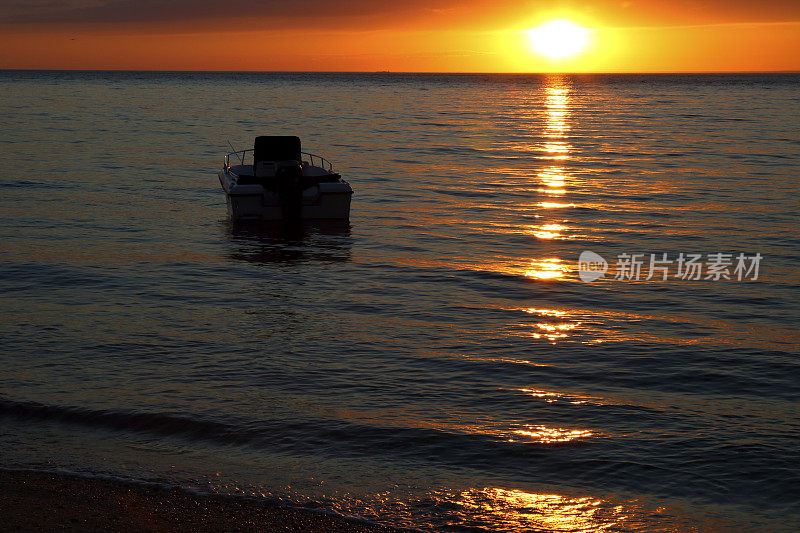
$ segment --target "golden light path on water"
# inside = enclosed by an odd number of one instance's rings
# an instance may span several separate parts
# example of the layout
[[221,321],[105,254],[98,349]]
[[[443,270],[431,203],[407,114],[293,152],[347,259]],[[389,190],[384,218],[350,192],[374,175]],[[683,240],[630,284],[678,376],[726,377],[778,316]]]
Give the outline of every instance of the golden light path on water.
[[[552,531],[581,531],[606,529],[618,522],[619,518],[598,516],[601,509],[602,500],[587,497],[579,498],[569,498],[555,494],[541,494],[497,488],[465,491],[461,494],[460,504],[468,508],[477,515],[485,517],[487,521],[510,530],[530,529]],[[616,508],[617,513],[622,513],[622,508]]]
[[[613,528],[631,517],[643,513],[621,506],[612,506],[600,499],[589,497],[570,498],[559,494],[534,493],[500,488],[470,489],[461,493],[457,503],[500,530],[573,531],[595,531]],[[547,165],[536,174],[539,184],[535,192],[543,197],[538,203],[546,220],[530,229],[529,233],[538,239],[547,240],[566,238],[564,232],[569,229],[562,218],[556,219],[550,214],[575,205],[562,199],[567,192],[569,177],[563,165],[570,157],[570,145],[567,139],[569,128],[569,90],[556,77],[545,90],[544,142],[537,146],[538,159]],[[588,428],[560,427],[542,423],[520,424],[507,438],[508,442],[533,443],[546,446],[556,445],[598,437],[597,432]],[[568,337],[572,331],[580,326],[581,322],[573,319],[568,311],[555,309],[523,308],[523,312],[538,319],[530,329],[523,329],[519,334],[536,339],[545,339],[553,344]],[[524,274],[527,278],[538,281],[558,280],[571,270],[560,257],[534,258]],[[547,404],[563,401],[577,406],[592,400],[588,397],[579,397],[562,392],[533,389],[521,389],[517,391]]]
[[[532,137],[539,139],[528,144],[513,144],[513,149],[531,152],[536,161],[540,161],[539,170],[535,172],[536,187],[526,184],[519,190],[538,195],[533,203],[520,203],[514,207],[517,221],[510,224],[505,221],[496,223],[481,221],[479,229],[477,223],[457,216],[452,221],[461,224],[474,224],[482,234],[520,232],[544,241],[572,239],[581,235],[568,233],[572,229],[564,217],[567,210],[577,205],[565,199],[571,179],[565,165],[573,157],[568,135],[570,131],[570,87],[564,78],[552,75],[537,97],[542,109],[533,109],[529,116],[529,126],[532,130]],[[522,275],[531,280],[544,282],[562,279],[574,269],[574,265],[558,257],[532,258],[528,264],[521,263],[517,257],[492,257],[490,261],[482,260],[461,264],[464,268],[515,275]],[[453,267],[451,260],[438,260],[425,257],[401,257],[392,258],[399,263],[410,266],[441,267]],[[543,324],[539,336],[550,339],[563,338],[564,330],[573,326],[556,326]],[[520,174],[518,168],[503,169],[513,176],[531,180],[531,174]],[[523,216],[542,220],[532,225],[527,222],[518,223]],[[495,208],[492,203],[476,207]],[[438,222],[431,218],[430,223]]]
[[[545,89],[545,97],[544,102],[545,118],[543,136],[546,140],[537,147],[540,154],[537,158],[547,164],[537,175],[540,185],[535,191],[545,197],[537,205],[547,211],[574,207],[573,203],[563,201],[562,197],[566,194],[569,177],[563,165],[570,157],[570,146],[567,137],[570,127],[568,120],[569,116],[569,88],[558,78],[551,78],[550,83]],[[559,258],[544,258],[537,260],[533,260],[531,266],[525,273],[526,277],[538,280],[550,280],[562,278],[569,270]],[[565,238],[563,231],[569,229],[560,221],[547,220],[547,222],[534,226],[530,231],[536,238],[546,240]],[[552,333],[551,326],[543,328]]]
[[638,530],[647,525],[653,525],[653,519],[659,520],[659,531],[684,531],[683,526],[671,517],[665,507],[648,508],[636,502],[617,502],[586,496],[569,496],[544,492],[539,493],[499,488],[484,488],[463,491],[457,500],[458,505],[468,510],[480,522],[492,524],[492,529],[498,531],[579,532]]
[[[666,533],[696,531],[696,519],[681,509],[649,501],[621,498],[614,494],[604,497],[581,494],[559,494],[548,490],[534,491],[489,486],[455,491],[434,491],[412,497],[407,502],[399,501],[390,491],[375,493],[366,501],[354,495],[338,495],[332,509],[343,516],[361,516],[379,523],[389,519],[395,526],[419,526],[420,518],[413,509],[442,505],[448,509],[447,524],[456,526],[459,530],[502,531],[559,532],[636,531],[658,531]],[[235,482],[223,483],[213,485],[216,493],[243,495],[252,498],[272,499],[276,496],[265,486],[246,486]],[[432,516],[428,526],[435,531],[442,528],[441,518]],[[718,530],[731,530],[728,524],[720,523],[718,519],[711,519],[720,526]]]
[[559,258],[548,258],[541,260],[532,262],[532,268],[524,273],[526,277],[537,279],[550,279],[561,278],[569,269]]
[[[456,494],[431,494],[432,499],[455,504],[465,516],[474,517],[482,528],[491,523],[490,529],[500,531],[596,531],[609,530],[640,521],[645,524],[644,516],[658,511],[627,502],[623,505],[593,496],[572,497],[560,494],[529,492],[507,488],[471,488]],[[536,173],[537,186],[534,190],[540,197],[533,212],[542,222],[528,228],[526,232],[544,241],[571,238],[566,232],[571,229],[562,217],[563,210],[576,205],[564,199],[568,191],[570,176],[565,167],[571,156],[568,135],[570,130],[569,89],[560,78],[552,78],[549,85],[544,88],[544,128],[536,133],[545,139],[533,147],[544,166]],[[584,427],[567,427],[546,421],[527,423],[521,420],[496,420],[475,424],[466,424],[457,418],[449,420],[421,420],[417,418],[413,423],[446,431],[489,436],[528,446],[556,446],[603,437],[602,431]],[[538,308],[518,309],[535,320],[522,322],[518,330],[510,332],[514,337],[541,339],[554,343],[567,339],[582,323],[575,317],[586,316],[569,310]],[[561,279],[573,268],[562,259],[551,255],[532,259],[529,266],[521,271],[527,279],[545,282]],[[516,391],[536,401],[580,405],[588,402],[603,403],[601,398],[570,392],[524,388]],[[496,259],[491,265],[483,264],[476,268],[512,274],[520,274],[519,264]],[[499,232],[508,231],[507,225],[499,224],[494,228],[481,228]],[[499,360],[537,365],[537,361],[517,360]],[[406,425],[412,424],[411,415],[398,423]]]
[[549,427],[542,425],[529,425],[524,429],[516,430],[514,433],[521,436],[528,437],[545,444],[554,443],[559,443],[572,441],[579,438],[589,437],[594,434],[589,430],[572,430]]
[[539,226],[532,232],[534,236],[540,239],[553,239],[560,236],[562,234],[560,232],[568,228],[560,224],[544,224]]

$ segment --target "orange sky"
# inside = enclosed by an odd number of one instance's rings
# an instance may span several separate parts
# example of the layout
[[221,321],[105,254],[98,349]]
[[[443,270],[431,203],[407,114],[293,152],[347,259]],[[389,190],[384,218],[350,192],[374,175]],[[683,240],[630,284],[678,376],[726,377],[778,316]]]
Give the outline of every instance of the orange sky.
[[[800,2],[796,0],[673,0],[573,0],[567,1],[401,0],[382,6],[372,0],[112,0],[0,0],[0,68],[128,69],[177,70],[281,70],[491,72],[635,72],[800,70]],[[531,51],[523,31],[554,19],[567,19],[591,29],[589,46],[582,54],[555,61]]]

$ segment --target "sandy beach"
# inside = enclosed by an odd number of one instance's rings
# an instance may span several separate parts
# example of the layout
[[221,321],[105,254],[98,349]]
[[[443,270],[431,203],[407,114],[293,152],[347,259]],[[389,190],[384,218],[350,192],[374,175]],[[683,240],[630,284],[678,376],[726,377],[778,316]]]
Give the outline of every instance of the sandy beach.
[[393,530],[307,510],[286,508],[273,503],[219,496],[201,496],[178,489],[111,480],[26,471],[0,471],[0,517],[5,531],[52,531],[56,530],[138,532],[225,531],[303,531],[376,532]]

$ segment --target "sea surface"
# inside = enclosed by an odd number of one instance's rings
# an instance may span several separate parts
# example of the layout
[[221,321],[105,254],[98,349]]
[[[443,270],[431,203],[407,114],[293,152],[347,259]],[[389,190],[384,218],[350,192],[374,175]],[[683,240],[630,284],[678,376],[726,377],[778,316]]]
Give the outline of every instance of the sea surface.
[[[0,153],[6,169],[0,178],[0,467],[63,471],[180,485],[192,490],[265,498],[390,525],[440,531],[795,531],[800,523],[800,185],[800,75],[601,75],[593,76],[389,74],[58,72],[2,71],[0,75]],[[305,151],[326,155],[355,190],[349,223],[232,223],[216,174],[226,151],[251,147],[255,135],[300,135]]]

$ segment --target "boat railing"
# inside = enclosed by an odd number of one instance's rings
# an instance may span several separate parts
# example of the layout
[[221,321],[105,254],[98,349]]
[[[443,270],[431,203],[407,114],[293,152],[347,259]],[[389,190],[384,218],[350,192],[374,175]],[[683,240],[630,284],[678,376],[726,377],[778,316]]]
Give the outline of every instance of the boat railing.
[[231,166],[230,164],[230,160],[232,156],[240,160],[240,164],[244,165],[245,154],[249,152],[253,152],[253,149],[246,149],[244,150],[229,152],[225,155],[224,163],[226,168]]
[[319,167],[332,173],[332,163],[324,157],[318,155],[305,152],[301,152],[301,154],[308,157],[310,165]]
[[[329,172],[332,172],[332,163],[327,159],[318,155],[305,152],[301,152],[301,156],[305,156],[303,162],[308,162],[310,165],[319,167]],[[244,165],[245,157],[247,153],[253,152],[253,149],[246,149],[232,152],[228,152],[225,156],[225,168],[231,167],[230,162],[232,157],[238,159],[242,165]],[[308,160],[304,161],[307,156]]]

